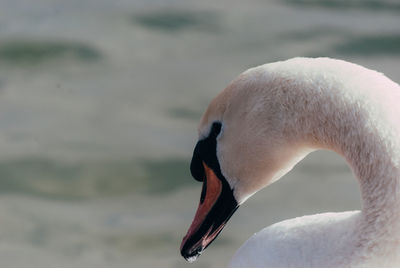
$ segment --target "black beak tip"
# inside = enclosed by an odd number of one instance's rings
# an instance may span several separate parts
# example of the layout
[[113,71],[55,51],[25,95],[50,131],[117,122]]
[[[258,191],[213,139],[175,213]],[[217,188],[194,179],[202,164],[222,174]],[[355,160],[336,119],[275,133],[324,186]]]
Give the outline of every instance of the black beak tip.
[[202,254],[203,250],[201,247],[198,247],[194,249],[193,250],[189,249],[182,248],[181,250],[181,254],[183,258],[187,261],[191,263],[197,260],[198,257]]

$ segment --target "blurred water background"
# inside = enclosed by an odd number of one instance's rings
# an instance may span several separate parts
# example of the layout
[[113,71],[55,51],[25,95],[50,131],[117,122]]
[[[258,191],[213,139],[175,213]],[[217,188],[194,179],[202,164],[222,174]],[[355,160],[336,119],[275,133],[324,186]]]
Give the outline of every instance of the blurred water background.
[[241,244],[252,234],[267,225],[288,218],[321,212],[351,210],[360,208],[358,186],[344,160],[329,152],[319,152],[312,154],[283,179],[257,194],[239,209],[220,236],[196,263],[188,265],[179,254],[179,245],[194,215],[202,186],[191,178],[188,166],[197,136],[196,127],[202,113],[211,99],[236,76],[249,67],[297,56],[330,56],[352,61],[384,73],[395,81],[400,82],[400,3],[396,0],[269,0],[231,1],[153,0],[0,0],[0,267],[223,267]]

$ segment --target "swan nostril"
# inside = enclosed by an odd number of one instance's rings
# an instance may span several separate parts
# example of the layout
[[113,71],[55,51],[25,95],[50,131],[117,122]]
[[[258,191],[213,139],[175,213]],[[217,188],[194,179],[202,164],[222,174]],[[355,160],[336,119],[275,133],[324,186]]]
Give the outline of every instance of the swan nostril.
[[190,171],[192,175],[193,178],[198,181],[203,181],[204,175],[205,177],[204,169],[202,164],[202,160],[201,156],[199,152],[199,145],[196,145],[196,147],[193,154],[192,160],[190,166]]
[[202,203],[204,202],[207,190],[207,180],[206,175],[203,181],[203,183],[200,199],[200,204],[204,204]]

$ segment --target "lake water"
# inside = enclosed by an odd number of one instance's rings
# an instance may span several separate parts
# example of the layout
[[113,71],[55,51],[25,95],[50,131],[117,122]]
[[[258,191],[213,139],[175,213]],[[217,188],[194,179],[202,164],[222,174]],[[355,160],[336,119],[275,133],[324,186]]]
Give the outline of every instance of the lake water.
[[328,56],[348,60],[382,72],[395,81],[400,82],[400,5],[398,1],[290,0],[213,1],[153,0],[130,1],[80,0],[1,0],[0,8],[0,265],[7,267],[223,267],[241,244],[252,234],[267,225],[288,218],[321,212],[352,210],[360,207],[358,186],[344,160],[330,152],[314,152],[284,178],[253,197],[237,211],[219,237],[194,264],[188,264],[179,254],[180,243],[194,215],[202,186],[191,178],[188,167],[192,151],[197,138],[196,128],[200,117],[210,100],[241,72],[253,66],[297,56]]

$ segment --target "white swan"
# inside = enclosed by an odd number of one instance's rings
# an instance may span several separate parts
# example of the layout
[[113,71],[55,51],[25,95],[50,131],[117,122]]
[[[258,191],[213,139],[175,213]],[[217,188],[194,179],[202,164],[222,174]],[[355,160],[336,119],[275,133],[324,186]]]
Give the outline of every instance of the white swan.
[[199,128],[199,140],[194,151],[191,167],[193,178],[204,182],[199,206],[192,224],[182,242],[181,253],[188,260],[193,261],[216,237],[237,207],[253,194],[282,176],[311,151],[322,148],[332,150],[344,156],[348,162],[359,182],[362,195],[362,211],[329,213],[301,217],[281,222],[266,228],[251,237],[236,253],[228,267],[400,267],[400,87],[382,74],[348,62],[325,58],[312,59],[306,58],[296,58],[287,61],[268,64],[251,69],[243,73],[212,101],[202,119]]

